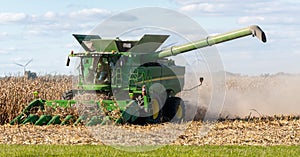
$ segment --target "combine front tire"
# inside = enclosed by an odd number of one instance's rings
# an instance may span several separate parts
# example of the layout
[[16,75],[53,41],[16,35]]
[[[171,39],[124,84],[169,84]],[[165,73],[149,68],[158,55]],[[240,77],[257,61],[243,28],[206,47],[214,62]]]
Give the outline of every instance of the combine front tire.
[[155,95],[152,98],[151,103],[150,101],[151,110],[150,108],[151,113],[150,111],[150,116],[147,117],[147,122],[150,123],[154,124],[159,123],[163,122],[162,121],[162,111],[161,109],[162,105],[163,105],[161,100],[159,96]]
[[62,99],[65,100],[72,100],[74,96],[74,94],[73,90],[71,90],[66,92],[62,95]]
[[127,122],[131,124],[143,124],[145,123],[144,118],[145,117],[141,117],[141,112],[142,112],[140,107],[136,101],[131,101],[126,108],[126,110],[122,112],[122,116],[125,122]]

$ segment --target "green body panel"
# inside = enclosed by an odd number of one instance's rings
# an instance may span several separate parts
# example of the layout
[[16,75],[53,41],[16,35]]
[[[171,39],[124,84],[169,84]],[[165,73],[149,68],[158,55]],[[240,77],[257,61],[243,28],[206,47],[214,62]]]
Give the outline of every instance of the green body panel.
[[92,90],[90,91],[98,90],[109,91],[111,87],[110,85],[102,84],[84,84],[79,86],[84,90]]
[[90,121],[85,125],[90,126],[92,126],[97,124],[101,124],[103,121],[100,117],[96,116],[93,116]]
[[45,100],[37,99],[35,100],[30,103],[29,104],[24,110],[23,112],[25,113],[29,112],[31,108],[36,107],[38,107],[42,110],[44,110],[44,104]]
[[38,115],[32,114],[28,115],[28,116],[22,123],[22,124],[31,123],[31,124],[35,124],[35,122],[39,119]]
[[70,124],[70,121],[73,117],[73,115],[67,115],[61,123],[61,125]]
[[34,125],[45,125],[49,123],[49,122],[52,118],[52,116],[50,115],[41,115],[37,121],[36,121]]
[[168,67],[164,65],[159,65],[157,66],[152,66],[146,67],[142,66],[137,68],[131,75],[129,79],[129,91],[131,91],[134,93],[141,93],[142,86],[145,85],[148,87],[155,83],[158,83],[163,85],[165,89],[169,89],[172,90],[176,93],[180,92],[182,90],[184,82],[185,67],[177,66],[170,66]]
[[86,51],[91,51],[91,49],[85,44],[83,42],[92,40],[93,39],[101,39],[101,37],[97,35],[85,35],[73,34],[73,35],[76,39],[81,45],[84,49]]
[[99,39],[94,39],[90,41],[93,43],[93,47],[97,50],[95,51],[102,52],[117,52],[118,50],[118,48],[116,44],[115,40],[111,40]]
[[51,120],[47,123],[47,125],[56,124],[61,124],[60,115],[54,115]]
[[55,108],[60,107],[66,108],[70,107],[77,102],[74,100],[47,100],[46,102],[45,100],[45,105],[48,106]]

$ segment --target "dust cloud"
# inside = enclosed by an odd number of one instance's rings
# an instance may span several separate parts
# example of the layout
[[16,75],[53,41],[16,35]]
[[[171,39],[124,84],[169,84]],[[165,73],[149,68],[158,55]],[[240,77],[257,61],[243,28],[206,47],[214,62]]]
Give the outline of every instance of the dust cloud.
[[227,77],[226,82],[226,96],[222,112],[222,116],[238,116],[242,117],[251,115],[254,116],[271,116],[276,114],[289,115],[300,115],[300,75],[277,74],[275,75],[247,76],[231,76]]
[[[224,101],[219,103],[223,103],[222,108],[217,110],[221,111],[218,116],[221,118],[234,118],[239,117],[243,118],[248,116],[257,117],[261,116],[284,115],[300,115],[300,75],[279,73],[280,74],[253,76],[232,75],[227,75],[225,82],[225,91],[226,93]],[[186,120],[192,120],[194,115],[194,120],[199,120],[204,118],[207,109],[212,101],[212,88],[213,84],[206,80],[203,85],[199,89],[198,96],[188,96],[188,101],[186,103]]]

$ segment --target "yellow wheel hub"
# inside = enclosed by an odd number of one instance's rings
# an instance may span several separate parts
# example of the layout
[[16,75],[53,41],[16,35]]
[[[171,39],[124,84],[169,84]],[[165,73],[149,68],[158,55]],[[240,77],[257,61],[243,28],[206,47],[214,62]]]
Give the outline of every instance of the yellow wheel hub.
[[152,114],[153,119],[157,119],[159,115],[159,110],[160,108],[159,103],[157,99],[151,99],[154,101],[152,103],[153,115]]
[[176,117],[177,119],[181,119],[183,115],[182,105],[179,105],[176,113]]

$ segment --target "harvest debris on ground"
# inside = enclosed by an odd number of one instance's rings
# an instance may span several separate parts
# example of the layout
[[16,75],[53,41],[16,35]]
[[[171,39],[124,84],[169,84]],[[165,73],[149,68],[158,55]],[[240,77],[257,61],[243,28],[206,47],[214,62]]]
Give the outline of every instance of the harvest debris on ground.
[[[281,116],[277,116],[235,120],[227,120],[214,123],[204,123],[200,121],[194,121],[190,123],[188,128],[179,135],[177,139],[171,142],[171,144],[178,145],[268,145],[298,145],[300,142],[300,120],[299,116]],[[23,125],[11,125],[7,124],[0,126],[0,143],[3,144],[80,144],[99,144],[103,144],[102,139],[94,135],[95,134],[94,130],[89,129],[84,126],[63,126],[57,125],[45,126]],[[156,126],[143,126],[127,125],[125,126],[115,126],[129,129],[133,129],[137,131],[145,132],[150,129],[153,131],[160,128]],[[101,132],[101,136],[106,137],[111,137],[112,135],[110,130],[105,132]],[[139,143],[146,143],[150,140],[147,138],[139,138]],[[127,137],[121,137],[122,140],[127,141],[133,140],[131,135]],[[166,138],[162,137],[157,143],[165,143]],[[157,124],[160,125],[181,125],[179,124]],[[207,133],[202,130],[206,128],[210,129]],[[172,134],[174,130],[169,130],[169,133]],[[119,135],[119,136],[123,134],[123,130]]]

